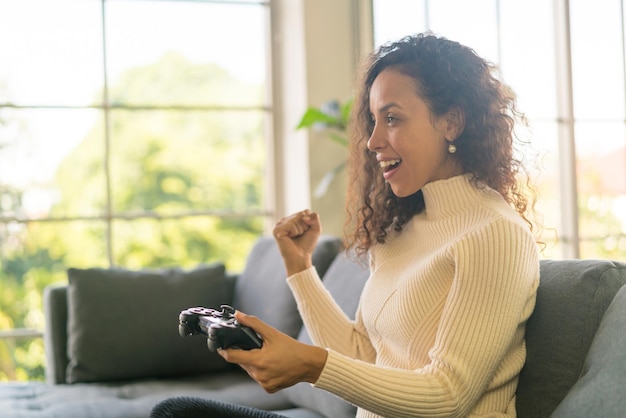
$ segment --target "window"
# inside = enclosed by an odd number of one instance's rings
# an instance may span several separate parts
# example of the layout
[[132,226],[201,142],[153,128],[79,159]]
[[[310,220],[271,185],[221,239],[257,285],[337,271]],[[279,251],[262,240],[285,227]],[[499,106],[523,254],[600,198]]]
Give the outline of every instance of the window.
[[537,211],[543,218],[543,240],[548,244],[543,256],[555,258],[602,258],[623,259],[626,254],[626,183],[624,10],[622,1],[589,2],[584,0],[526,0],[520,1],[482,0],[468,2],[461,0],[374,0],[374,37],[377,45],[404,35],[429,30],[472,47],[482,56],[498,65],[501,78],[512,87],[518,96],[519,106],[529,119],[530,129],[519,130],[518,135],[532,144],[526,151],[539,165],[531,168],[539,196]]
[[0,9],[0,331],[0,358],[0,379],[43,379],[43,351],[41,339],[31,337],[43,329],[42,290],[49,283],[66,281],[65,270],[69,267],[92,267],[155,268],[177,266],[185,268],[220,260],[234,271],[242,269],[245,255],[273,215],[271,151],[272,107],[270,83],[270,1],[96,0],[1,0]]

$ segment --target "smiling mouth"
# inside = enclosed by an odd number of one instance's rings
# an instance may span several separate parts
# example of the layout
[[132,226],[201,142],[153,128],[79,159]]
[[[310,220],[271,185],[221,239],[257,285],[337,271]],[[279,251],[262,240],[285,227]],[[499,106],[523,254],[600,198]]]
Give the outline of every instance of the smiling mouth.
[[383,170],[383,172],[387,172],[394,169],[398,167],[401,162],[401,160],[400,159],[396,159],[394,160],[381,161],[380,160],[379,165]]

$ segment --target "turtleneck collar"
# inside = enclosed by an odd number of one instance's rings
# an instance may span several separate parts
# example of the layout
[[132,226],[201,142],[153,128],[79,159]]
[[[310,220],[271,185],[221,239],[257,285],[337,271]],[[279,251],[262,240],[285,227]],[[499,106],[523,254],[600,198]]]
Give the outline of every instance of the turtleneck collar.
[[472,205],[472,202],[479,200],[483,201],[488,195],[499,194],[492,189],[485,185],[477,187],[471,180],[472,174],[463,174],[446,179],[436,181],[426,184],[422,189],[425,205],[425,213],[428,218],[439,217],[454,214]]

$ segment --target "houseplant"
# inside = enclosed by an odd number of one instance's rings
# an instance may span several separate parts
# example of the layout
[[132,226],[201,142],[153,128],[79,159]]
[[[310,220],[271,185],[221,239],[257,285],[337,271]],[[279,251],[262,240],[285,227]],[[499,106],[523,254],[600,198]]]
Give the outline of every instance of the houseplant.
[[[348,126],[354,100],[350,99],[343,104],[336,100],[329,101],[318,107],[308,107],[295,130],[310,128],[324,132],[328,138],[338,144],[347,148],[349,139],[348,132]],[[322,177],[312,195],[316,198],[323,196],[327,191],[329,186],[340,173],[345,169],[346,161],[344,160]]]

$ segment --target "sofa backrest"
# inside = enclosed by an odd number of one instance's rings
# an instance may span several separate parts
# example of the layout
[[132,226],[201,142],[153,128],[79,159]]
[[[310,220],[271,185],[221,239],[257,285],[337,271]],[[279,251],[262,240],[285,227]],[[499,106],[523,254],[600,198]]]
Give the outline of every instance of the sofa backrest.
[[[603,315],[619,289],[626,284],[626,263],[598,260],[541,260],[541,278],[535,311],[529,320],[526,333],[527,361],[520,375],[517,396],[517,411],[520,418],[536,418],[549,417],[579,378],[585,358]],[[246,270],[237,279],[233,305],[245,312],[257,315],[274,326],[282,327],[296,338],[307,339],[306,332],[300,333],[300,317],[284,281],[285,271],[272,238],[261,238],[251,253]],[[57,285],[46,288],[44,299],[46,322],[45,340],[47,367],[46,374],[49,383],[66,383],[65,374],[68,362],[67,355],[68,298],[67,286]],[[314,259],[318,270],[325,281],[343,268],[353,269],[347,260],[337,261],[327,278],[323,275],[341,248],[340,241],[333,237],[323,237]],[[339,303],[349,315],[353,315],[361,288],[367,276],[366,268],[352,289],[350,281],[337,281],[338,288],[331,292],[339,299],[353,291],[348,300]],[[265,311],[267,307],[284,306],[280,309]],[[297,313],[290,317],[282,309]]]
[[618,292],[604,315],[587,355],[581,376],[550,418],[624,417],[626,409],[625,385],[626,374],[626,286],[623,286]]
[[[219,304],[228,303],[247,313],[259,316],[263,320],[295,338],[300,331],[302,323],[292,295],[286,284],[286,274],[280,254],[272,237],[261,237],[255,244],[248,257],[246,267],[240,275],[227,274],[225,279],[230,290],[217,292],[203,291],[206,296],[204,306],[211,307],[206,301],[219,298]],[[46,361],[46,379],[48,383],[55,384],[67,383],[68,377],[67,371],[69,362],[68,351],[71,347],[69,341],[72,337],[68,332],[71,317],[68,301],[72,295],[68,291],[69,287],[64,284],[47,286],[44,292],[44,310],[46,320],[44,338]],[[313,262],[321,277],[341,249],[341,242],[339,238],[331,236],[322,236],[313,255]],[[137,301],[146,293],[138,288]],[[98,274],[106,276],[107,270],[101,270]],[[190,293],[200,293],[194,288],[190,288]],[[120,273],[115,270],[110,270],[112,276]],[[164,294],[159,296],[168,299],[171,295]],[[176,321],[175,311],[171,320]]]
[[540,282],[535,310],[528,322],[526,332],[527,358],[525,365],[520,375],[517,393],[517,413],[519,418],[536,418],[549,417],[579,378],[586,355],[604,314],[618,290],[626,284],[626,263],[598,260],[541,260]]
[[[302,327],[302,321],[298,313],[296,302],[286,282],[286,270],[276,242],[272,237],[263,237],[256,242],[249,255],[244,270],[237,279],[235,286],[233,301],[233,307],[249,315],[255,315],[271,326],[295,338]],[[341,241],[335,236],[321,236],[312,257],[312,261],[321,278],[341,249]]]

